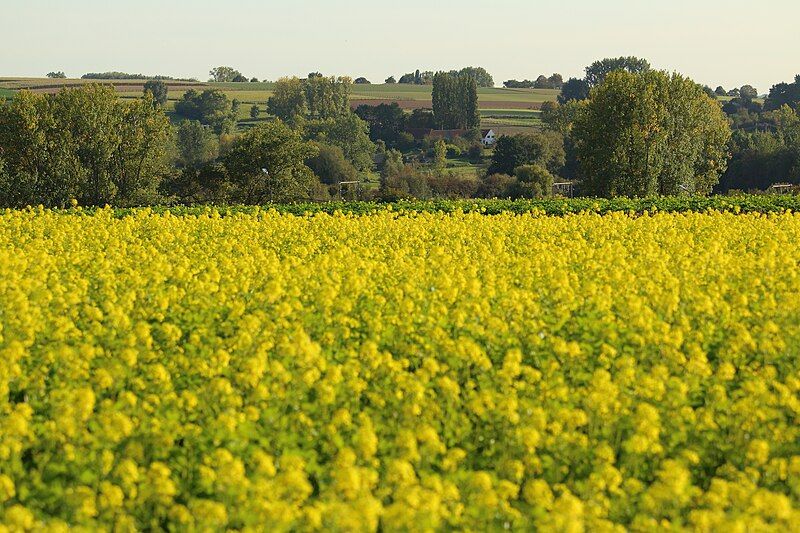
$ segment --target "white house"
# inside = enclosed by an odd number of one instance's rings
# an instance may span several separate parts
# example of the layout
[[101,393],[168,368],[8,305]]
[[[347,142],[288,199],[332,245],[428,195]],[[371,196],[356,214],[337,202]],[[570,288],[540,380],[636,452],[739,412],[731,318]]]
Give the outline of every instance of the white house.
[[490,129],[486,130],[481,130],[481,140],[484,146],[490,146],[496,143],[496,135],[494,131]]

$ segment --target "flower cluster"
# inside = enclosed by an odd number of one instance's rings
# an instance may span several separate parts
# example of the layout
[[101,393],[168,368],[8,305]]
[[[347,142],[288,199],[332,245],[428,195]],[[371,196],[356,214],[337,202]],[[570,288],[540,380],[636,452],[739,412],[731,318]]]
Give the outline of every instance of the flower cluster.
[[704,531],[789,530],[800,524],[800,215],[788,213],[581,214],[551,217],[534,214],[426,213],[316,214],[303,217],[258,210],[221,217],[215,210],[179,216],[142,209],[118,218],[109,210],[68,214],[36,210],[0,212],[0,531],[40,529],[346,531],[512,530],[598,531],[695,529]]

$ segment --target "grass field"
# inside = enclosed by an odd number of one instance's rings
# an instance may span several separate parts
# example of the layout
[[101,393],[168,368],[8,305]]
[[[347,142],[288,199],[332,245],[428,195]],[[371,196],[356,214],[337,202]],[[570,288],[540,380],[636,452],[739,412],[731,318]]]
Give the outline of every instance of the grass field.
[[[0,526],[11,531],[138,531],[795,531],[800,520],[800,357],[800,214],[785,212],[582,213],[547,217],[527,203],[505,203],[505,212],[488,215],[455,202],[446,212],[370,206],[367,211],[296,216],[270,209],[197,207],[181,211],[128,210],[125,217],[110,209],[57,211],[34,209],[0,212]],[[778,199],[756,197],[740,201],[783,208]],[[694,199],[663,199],[665,208]],[[570,202],[576,211],[594,200]],[[729,199],[699,199],[701,206]]]

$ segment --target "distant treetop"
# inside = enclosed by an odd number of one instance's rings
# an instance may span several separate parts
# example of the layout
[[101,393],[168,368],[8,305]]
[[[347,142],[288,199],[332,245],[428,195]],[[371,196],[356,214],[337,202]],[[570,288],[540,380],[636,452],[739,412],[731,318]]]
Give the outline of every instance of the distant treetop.
[[64,79],[68,76],[62,71],[57,71],[59,72],[49,72],[47,75],[48,78],[57,79]]
[[[494,87],[494,81],[491,75],[482,67],[465,67],[460,70],[453,70],[449,71],[450,76],[469,75],[474,79],[479,87]],[[433,83],[434,71],[423,71],[417,70],[413,73],[409,73],[405,74],[399,79],[398,83],[402,84],[429,85]],[[387,79],[387,83],[392,83]]]
[[199,81],[195,78],[175,78],[171,76],[159,75],[150,76],[141,74],[136,74],[114,71],[109,72],[93,73],[87,73],[81,76],[81,79],[106,80],[148,80],[183,81],[194,82]]
[[651,68],[650,63],[645,59],[638,58],[633,56],[628,57],[608,58],[596,61],[585,68],[585,81],[592,87],[600,85],[608,74],[614,71],[623,70],[632,73],[640,73],[649,71]]
[[224,82],[247,81],[247,79],[237,70],[228,66],[220,66],[212,69],[209,71],[210,81],[215,82]]

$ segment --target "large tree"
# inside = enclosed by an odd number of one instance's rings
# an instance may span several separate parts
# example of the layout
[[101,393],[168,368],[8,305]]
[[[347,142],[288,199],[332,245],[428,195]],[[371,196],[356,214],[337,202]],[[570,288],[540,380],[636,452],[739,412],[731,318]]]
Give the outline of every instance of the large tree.
[[363,104],[357,107],[355,113],[369,125],[369,130],[370,138],[374,143],[381,139],[390,147],[396,146],[401,139],[401,135],[405,130],[407,122],[407,116],[401,107],[396,103],[387,104],[383,103],[376,106]]
[[200,121],[202,124],[211,126],[217,134],[230,132],[236,124],[236,100],[232,101],[221,91],[217,89],[207,89],[201,92],[191,89],[183,95],[182,99],[176,102],[175,109],[176,114],[185,119]]
[[596,61],[585,68],[585,81],[592,87],[600,85],[605,79],[608,74],[615,71],[622,70],[631,73],[641,73],[649,71],[652,68],[647,60],[631,56],[626,57],[608,58]]
[[655,71],[635,74],[624,71],[615,71],[608,75],[604,83],[594,89],[586,105],[581,108],[572,131],[582,171],[583,188],[586,193],[599,196],[642,196],[656,194],[709,193],[727,166],[727,144],[731,134],[728,123],[717,102],[708,97],[696,83],[679,75]]
[[539,131],[527,134],[519,134],[511,136],[504,135],[498,139],[492,157],[492,161],[487,174],[513,174],[518,167],[526,165],[538,165],[557,175],[565,163],[565,155],[563,138],[559,133],[552,131]]
[[458,73],[458,74],[470,76],[476,81],[478,87],[494,87],[494,81],[492,76],[482,67],[463,67]]
[[328,77],[320,75],[308,78],[304,85],[308,115],[313,119],[330,119],[350,112],[349,99],[352,81],[349,77]]
[[150,94],[156,104],[163,107],[167,103],[168,97],[168,88],[165,82],[161,80],[148,80],[143,86],[143,90],[144,94]]
[[305,133],[308,139],[339,147],[343,152],[346,159],[352,163],[357,170],[364,171],[371,169],[374,164],[373,159],[376,149],[375,144],[370,140],[368,124],[352,112],[325,120],[310,121],[306,124]]
[[571,78],[562,85],[561,92],[557,99],[560,104],[565,104],[571,101],[580,101],[589,98],[590,86],[585,80],[575,78]]
[[217,82],[233,82],[244,78],[238,70],[228,66],[221,66],[211,69],[209,73],[210,81]]
[[278,80],[275,85],[272,96],[268,99],[267,106],[268,112],[290,125],[295,127],[307,112],[306,98],[304,82],[296,77],[290,78],[285,77]]
[[432,104],[434,116],[437,126],[441,129],[477,129],[480,125],[480,116],[478,106],[477,84],[474,78],[466,74],[460,74],[456,76],[446,72],[439,72],[434,76],[432,98]]
[[236,139],[223,159],[232,187],[232,200],[248,204],[259,204],[267,201],[280,202],[309,198],[316,179],[312,171],[306,166],[305,161],[315,155],[316,149],[312,144],[303,140],[299,132],[290,128],[279,120],[261,124],[249,130]]

